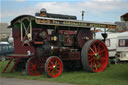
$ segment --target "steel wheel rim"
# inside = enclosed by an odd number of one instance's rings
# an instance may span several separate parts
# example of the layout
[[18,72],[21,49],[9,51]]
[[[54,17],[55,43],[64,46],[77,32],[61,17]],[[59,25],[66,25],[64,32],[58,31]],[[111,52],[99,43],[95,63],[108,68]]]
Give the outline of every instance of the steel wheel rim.
[[107,68],[108,60],[108,51],[106,47],[103,43],[104,42],[102,42],[98,40],[97,40],[93,42],[89,45],[88,50],[88,64],[91,69],[95,72],[100,72],[104,70],[105,70],[106,66]]
[[63,68],[62,60],[61,62],[60,59],[55,57],[56,58],[52,58],[48,61],[47,66],[47,72],[50,78],[51,77],[54,78],[52,77],[57,77],[61,75]]
[[31,57],[28,61],[27,64],[27,70],[28,74],[33,75],[31,76],[36,76],[41,74],[43,70],[43,66],[41,65],[42,63],[37,60],[39,59]]

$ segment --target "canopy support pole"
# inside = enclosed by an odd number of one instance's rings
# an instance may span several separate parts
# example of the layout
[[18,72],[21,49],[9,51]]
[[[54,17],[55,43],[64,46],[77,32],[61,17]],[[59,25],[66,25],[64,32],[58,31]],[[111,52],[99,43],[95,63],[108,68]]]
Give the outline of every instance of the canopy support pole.
[[94,39],[96,39],[96,28],[94,28]]
[[23,41],[23,30],[22,21],[20,21],[21,31],[21,41]]

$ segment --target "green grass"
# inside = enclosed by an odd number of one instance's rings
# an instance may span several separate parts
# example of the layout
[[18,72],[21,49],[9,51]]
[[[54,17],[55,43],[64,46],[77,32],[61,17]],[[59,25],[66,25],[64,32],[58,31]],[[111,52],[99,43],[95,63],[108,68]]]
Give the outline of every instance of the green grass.
[[[61,76],[57,78],[47,78],[47,77],[44,72],[43,75],[37,76],[31,76],[23,74],[21,72],[5,73],[0,73],[0,76],[3,77],[18,78],[24,79],[39,80],[54,82],[69,83],[71,83],[81,85],[127,85],[128,83],[128,64],[120,64],[116,65],[112,65],[103,72],[97,73],[91,73],[84,71],[80,70],[82,71],[77,71],[63,72]],[[0,70],[1,72],[3,68],[7,62],[7,61],[5,62],[0,62]]]

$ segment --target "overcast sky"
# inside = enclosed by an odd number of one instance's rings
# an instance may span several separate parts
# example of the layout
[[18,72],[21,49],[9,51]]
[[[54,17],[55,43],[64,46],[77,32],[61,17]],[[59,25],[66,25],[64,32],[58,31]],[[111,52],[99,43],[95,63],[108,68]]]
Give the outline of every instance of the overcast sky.
[[128,12],[128,0],[0,0],[0,22],[5,22],[9,23],[11,20],[17,16],[25,14],[29,14],[34,15],[36,11],[37,13],[42,8],[46,8],[47,12],[51,13],[55,13],[64,14],[73,15],[77,16],[80,21],[81,19],[81,11],[83,10],[85,11],[85,15],[84,20],[91,21],[107,22],[111,22],[120,21],[120,16]]

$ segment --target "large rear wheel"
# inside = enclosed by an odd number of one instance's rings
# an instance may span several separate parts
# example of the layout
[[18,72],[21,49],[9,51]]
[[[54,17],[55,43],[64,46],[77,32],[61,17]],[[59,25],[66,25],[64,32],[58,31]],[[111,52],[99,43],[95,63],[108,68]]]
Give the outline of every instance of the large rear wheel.
[[109,58],[108,54],[108,50],[104,43],[102,41],[98,40],[91,40],[86,43],[85,44],[82,49],[81,58],[82,64],[84,69],[90,72],[99,72],[104,71],[108,64],[108,60]]
[[47,76],[51,78],[52,76],[52,78],[60,76],[63,70],[63,64],[60,58],[59,57],[51,56],[53,57],[49,57],[46,61],[45,66],[45,71],[47,75]]

